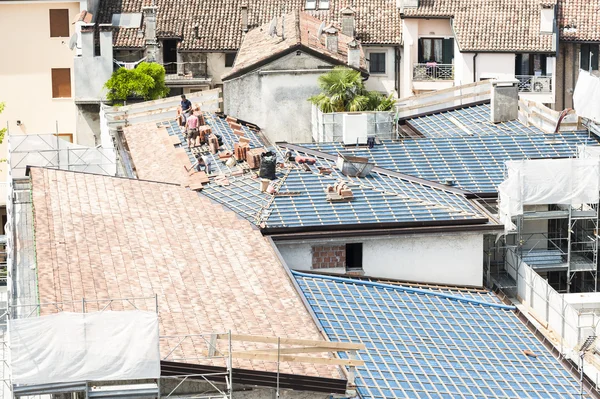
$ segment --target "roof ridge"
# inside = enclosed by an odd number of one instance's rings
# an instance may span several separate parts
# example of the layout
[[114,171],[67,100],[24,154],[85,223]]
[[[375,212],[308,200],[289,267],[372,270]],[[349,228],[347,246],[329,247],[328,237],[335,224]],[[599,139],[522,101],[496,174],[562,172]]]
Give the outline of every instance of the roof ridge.
[[310,278],[315,278],[359,285],[363,285],[388,289],[405,292],[435,296],[457,301],[464,302],[476,305],[480,305],[505,310],[516,310],[516,306],[492,303],[455,295],[419,288],[407,287],[399,285],[394,285],[376,282],[340,277],[336,277],[327,275],[304,273],[293,270],[289,271],[295,276]]

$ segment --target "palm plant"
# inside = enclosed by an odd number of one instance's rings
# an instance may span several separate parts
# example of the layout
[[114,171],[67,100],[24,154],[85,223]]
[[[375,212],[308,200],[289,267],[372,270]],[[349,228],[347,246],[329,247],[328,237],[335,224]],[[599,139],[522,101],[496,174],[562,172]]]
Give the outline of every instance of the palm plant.
[[385,97],[379,92],[366,90],[360,72],[355,70],[344,67],[337,67],[317,78],[322,92],[319,94],[311,97],[307,100],[314,104],[324,113],[339,112],[378,111],[385,111],[393,109],[395,102],[392,95]]

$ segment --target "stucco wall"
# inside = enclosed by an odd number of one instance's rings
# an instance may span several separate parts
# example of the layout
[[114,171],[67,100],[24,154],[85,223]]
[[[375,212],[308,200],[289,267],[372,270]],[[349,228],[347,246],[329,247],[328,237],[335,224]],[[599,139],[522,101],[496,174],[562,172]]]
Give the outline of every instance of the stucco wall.
[[[394,236],[395,237],[362,237],[353,239],[294,242],[276,242],[277,246],[288,266],[295,270],[310,270],[312,263],[312,247],[318,245],[333,245],[343,243],[363,242],[363,270],[365,276],[394,279],[426,283],[481,286],[483,282],[483,233],[449,233],[432,235],[428,234]],[[336,273],[345,273],[343,268],[318,270]]]
[[[476,65],[476,77],[477,81],[487,78],[491,78],[514,77],[515,71],[515,53],[479,53],[475,59]],[[456,45],[454,58],[455,68],[455,85],[473,83],[473,59],[474,53],[461,53],[457,51]]]
[[331,65],[309,55],[292,53],[243,76],[224,82],[224,112],[243,120],[257,124],[263,131],[270,141],[285,141],[299,143],[312,142],[311,125],[311,104],[306,100],[311,96],[320,93],[317,80],[320,75],[328,70],[316,69],[331,67]]
[[370,59],[370,53],[374,52],[377,53],[386,53],[386,69],[385,73],[379,74],[371,74],[365,84],[367,89],[379,91],[387,94],[394,93],[397,95],[395,88],[396,72],[395,51],[395,47],[387,47],[363,46],[363,50],[367,59]]
[[208,74],[212,79],[212,84],[222,84],[222,76],[229,72],[231,69],[231,67],[225,67],[225,60],[226,56],[225,53],[207,53],[207,66]]
[[[0,126],[8,126],[11,134],[40,134],[55,133],[57,128],[60,133],[76,133],[76,108],[72,98],[52,99],[51,68],[71,68],[71,88],[74,89],[73,66],[74,53],[68,48],[69,38],[50,38],[49,9],[69,9],[69,21],[71,22],[80,10],[80,2],[40,2],[36,4],[9,4],[0,1],[0,53],[3,60],[0,64],[0,101],[6,102],[6,108],[0,116]],[[75,26],[70,23],[70,34],[74,33]],[[16,123],[17,119],[23,123],[19,128]],[[6,158],[4,152],[0,158]]]

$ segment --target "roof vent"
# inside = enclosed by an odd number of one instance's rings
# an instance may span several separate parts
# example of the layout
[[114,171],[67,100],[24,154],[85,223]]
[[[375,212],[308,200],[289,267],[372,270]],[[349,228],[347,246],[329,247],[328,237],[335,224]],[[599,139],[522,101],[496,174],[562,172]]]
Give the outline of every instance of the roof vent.
[[445,185],[450,186],[456,186],[457,184],[457,180],[453,179],[445,179],[444,182]]
[[336,165],[343,175],[350,177],[367,177],[375,165],[376,164],[369,162],[369,158],[360,157],[348,156],[338,153],[338,157]]

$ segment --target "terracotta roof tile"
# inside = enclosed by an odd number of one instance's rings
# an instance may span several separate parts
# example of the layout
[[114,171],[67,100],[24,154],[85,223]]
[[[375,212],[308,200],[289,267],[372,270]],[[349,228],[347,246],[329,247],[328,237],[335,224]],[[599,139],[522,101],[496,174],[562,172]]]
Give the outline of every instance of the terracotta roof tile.
[[455,35],[461,51],[515,51],[548,52],[552,51],[552,34],[540,34],[541,5],[555,4],[555,0],[424,0],[420,0],[418,8],[411,9],[407,8],[403,10],[406,17],[452,17]]
[[[270,36],[269,32],[270,22],[248,32],[244,38],[233,67],[228,76],[234,75],[275,55],[282,54],[299,45],[305,46],[311,50],[337,61],[343,65],[347,65],[348,45],[354,38],[342,34],[338,28],[338,52],[330,52],[325,45],[325,35],[317,36],[320,25],[324,22],[304,12],[293,12],[285,15],[283,19],[279,18],[276,26],[277,35]],[[366,71],[366,62],[361,48],[361,69]],[[281,35],[284,28],[283,39]]]
[[558,0],[559,8],[559,19],[558,24],[562,40],[571,41],[587,41],[600,42],[600,0]]
[[[114,298],[158,296],[161,335],[178,335],[232,331],[236,333],[320,340],[320,335],[271,246],[249,222],[236,218],[234,213],[181,186],[50,169],[32,168],[31,173],[36,239],[39,295],[40,302],[75,301]],[[305,375],[340,378],[338,367],[283,363],[280,372],[292,372]],[[207,348],[204,342],[187,342],[174,354],[186,358],[194,357]],[[276,363],[240,361],[233,366],[262,370],[275,371]],[[240,344],[236,348],[257,349],[257,344]],[[123,309],[123,302],[115,301],[112,310]],[[164,356],[170,349],[163,341],[160,348]],[[75,310],[66,304],[63,310]],[[52,312],[51,308],[44,308],[44,312]]]
[[[243,35],[241,23],[241,4],[248,4],[248,21],[250,30],[269,22],[276,16],[296,10],[304,10],[305,0],[191,0],[183,2],[172,0],[154,0],[157,7],[157,34],[161,37],[182,37],[180,44],[181,50],[203,50],[210,51],[237,50],[241,45]],[[396,0],[353,0],[353,7],[356,11],[356,24],[357,38],[364,44],[399,44],[401,39],[401,26],[400,15],[396,7]],[[142,0],[103,0],[100,5],[98,23],[111,23],[112,13],[124,13],[141,12],[143,6],[147,4]],[[143,47],[143,39],[138,38],[136,29],[127,29],[119,28],[114,35],[114,43],[116,47]],[[330,0],[330,10],[310,11],[316,17],[327,22],[340,23],[340,11],[349,4],[349,0]],[[198,38],[193,29],[197,23],[199,28]]]

